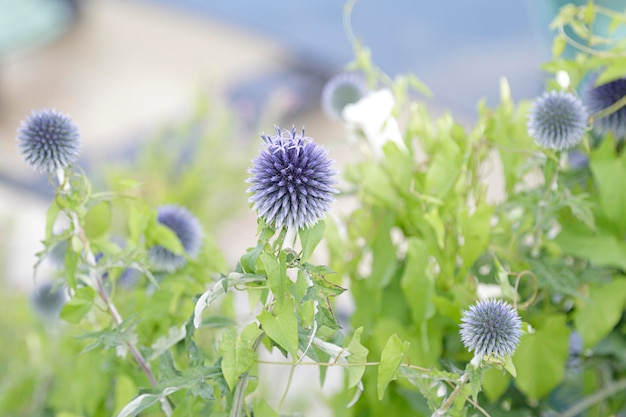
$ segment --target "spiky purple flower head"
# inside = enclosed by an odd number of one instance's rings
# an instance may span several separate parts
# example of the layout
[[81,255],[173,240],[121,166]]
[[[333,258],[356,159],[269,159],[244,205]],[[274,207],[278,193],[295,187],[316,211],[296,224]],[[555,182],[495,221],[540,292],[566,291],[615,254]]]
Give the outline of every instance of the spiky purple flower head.
[[38,113],[34,112],[23,121],[18,131],[18,146],[27,163],[40,172],[53,173],[72,164],[78,157],[80,150],[80,142],[78,130],[70,117],[55,110],[44,109]]
[[[586,88],[583,93],[584,102],[592,115],[596,114],[604,110],[626,96],[626,78],[618,79],[599,86],[593,86],[596,76],[590,80],[590,87]],[[605,117],[594,119],[593,128],[599,133],[603,135],[609,133],[613,133],[618,140],[623,140],[626,136],[626,107],[622,106],[621,108]]]
[[336,183],[335,172],[331,168],[332,162],[323,148],[313,143],[312,138],[304,136],[304,128],[301,134],[297,134],[294,126],[291,131],[282,131],[276,126],[277,134],[273,136],[262,134],[261,136],[265,143],[265,148],[253,162],[247,182],[252,184],[246,191],[251,194],[249,201],[262,219],[268,224],[277,228],[285,226],[289,228],[301,229],[314,224],[325,215],[334,199],[333,194],[337,192],[332,186]]
[[544,92],[540,97],[536,99],[528,117],[527,127],[529,134],[540,147],[562,151],[575,147],[582,141],[587,129],[588,112],[580,99],[569,93],[558,91]]
[[347,105],[355,103],[362,99],[367,93],[367,88],[363,80],[354,74],[348,73],[342,73],[331,78],[326,84],[322,92],[321,102],[323,111],[331,118],[336,119],[341,119],[343,110]]
[[[159,223],[167,227],[173,231],[179,239],[183,247],[189,256],[193,258],[197,255],[202,244],[203,232],[202,226],[196,217],[190,212],[186,208],[175,205],[163,205],[158,208],[158,214],[157,219]],[[185,265],[186,261],[186,257],[176,254],[161,246],[157,245],[150,248],[149,253],[149,257],[152,265],[157,270],[169,272],[173,272]]]
[[476,356],[480,357],[492,354],[503,357],[512,354],[518,346],[521,335],[521,320],[515,309],[507,303],[501,300],[489,299],[479,301],[463,313],[460,334],[464,345],[470,352],[474,351]]

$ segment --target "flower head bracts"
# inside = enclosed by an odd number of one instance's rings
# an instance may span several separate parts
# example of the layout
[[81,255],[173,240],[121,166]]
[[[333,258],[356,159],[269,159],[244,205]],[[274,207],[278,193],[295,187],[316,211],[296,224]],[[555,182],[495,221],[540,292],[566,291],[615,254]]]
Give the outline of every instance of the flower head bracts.
[[347,105],[355,103],[362,99],[367,93],[367,87],[362,79],[353,74],[347,73],[342,73],[331,78],[324,87],[321,98],[322,108],[329,117],[335,119],[341,119],[343,110]]
[[[203,233],[201,224],[195,216],[189,212],[186,208],[174,205],[165,205],[158,208],[158,222],[172,230],[176,234],[185,250],[189,256],[195,257],[199,251],[202,243]],[[175,254],[163,247],[158,245],[150,248],[149,253],[150,260],[155,269],[163,271],[172,272],[182,267],[186,262],[185,257]]]
[[[583,98],[586,105],[592,115],[596,114],[606,109],[618,101],[626,96],[626,78],[621,78],[596,87],[587,88],[583,94]],[[626,108],[624,106],[614,112],[604,117],[594,119],[593,128],[599,133],[603,135],[609,133],[613,133],[617,139],[622,140],[626,137]],[[594,76],[591,85],[595,80]]]
[[333,194],[338,192],[332,187],[335,183],[335,172],[331,168],[332,162],[323,148],[313,143],[312,139],[304,135],[304,128],[301,134],[297,134],[294,126],[290,132],[276,127],[277,134],[273,136],[261,134],[266,147],[254,161],[248,172],[252,175],[247,180],[251,185],[247,191],[251,194],[249,201],[262,219],[268,224],[277,228],[285,226],[290,228],[301,229],[314,224],[324,216],[334,199]]
[[561,151],[575,147],[582,141],[587,129],[588,112],[578,97],[569,93],[553,91],[545,93],[535,100],[534,104],[528,116],[527,126],[529,135],[534,139],[536,144],[545,148]]
[[78,130],[69,116],[55,110],[43,110],[38,113],[34,112],[23,122],[18,130],[18,146],[27,163],[40,172],[53,173],[70,165],[76,160],[80,151],[80,143]]
[[511,355],[518,346],[521,335],[521,320],[516,311],[507,303],[500,300],[490,299],[479,301],[463,313],[460,334],[464,345],[470,351],[474,351],[476,357],[494,354],[501,357]]

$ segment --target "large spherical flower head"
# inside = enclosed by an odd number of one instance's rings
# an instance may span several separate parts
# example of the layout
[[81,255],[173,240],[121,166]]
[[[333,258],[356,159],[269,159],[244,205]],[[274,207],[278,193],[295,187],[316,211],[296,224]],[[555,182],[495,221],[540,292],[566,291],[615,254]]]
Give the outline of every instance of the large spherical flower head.
[[262,219],[268,224],[277,228],[284,226],[300,229],[314,224],[325,215],[334,199],[333,195],[337,191],[331,186],[336,183],[334,178],[335,173],[331,168],[332,162],[323,148],[313,143],[311,138],[304,136],[304,129],[300,135],[295,130],[282,132],[276,126],[277,136],[261,135],[266,147],[253,162],[253,166],[249,170],[251,177],[246,181],[252,184],[247,191],[252,194],[249,201]]
[[534,138],[535,142],[542,147],[561,151],[575,147],[581,142],[586,132],[588,115],[587,111],[580,99],[569,93],[553,91],[545,93],[536,100],[529,114],[527,126],[530,136]]
[[55,110],[43,110],[39,113],[34,112],[23,122],[18,130],[18,145],[26,161],[37,170],[41,172],[53,173],[72,164],[77,158],[80,151],[79,131],[69,116]]
[[[594,77],[590,82],[591,87],[585,89],[583,96],[584,102],[592,115],[601,112],[626,96],[626,78],[615,80],[599,86],[593,86]],[[599,118],[594,120],[593,126],[596,131],[601,134],[613,133],[617,139],[624,139],[626,136],[626,107],[621,107],[620,109],[605,117]]]
[[[159,223],[169,228],[176,234],[185,250],[190,257],[195,257],[198,253],[202,244],[203,233],[201,224],[196,217],[185,208],[175,205],[165,205],[158,208],[158,214],[157,219]],[[161,271],[172,272],[182,267],[186,262],[185,257],[175,254],[169,250],[158,245],[150,248],[149,255],[152,264],[154,268]]]
[[461,338],[468,351],[474,351],[476,356],[481,356],[493,354],[502,357],[510,355],[515,351],[521,336],[521,320],[516,311],[507,303],[500,300],[491,299],[487,300],[481,300],[464,312],[460,332]]
[[326,84],[322,92],[321,102],[323,111],[331,118],[336,119],[341,119],[343,110],[347,105],[355,103],[362,99],[367,93],[367,88],[363,80],[354,74],[346,73],[342,73],[331,78]]

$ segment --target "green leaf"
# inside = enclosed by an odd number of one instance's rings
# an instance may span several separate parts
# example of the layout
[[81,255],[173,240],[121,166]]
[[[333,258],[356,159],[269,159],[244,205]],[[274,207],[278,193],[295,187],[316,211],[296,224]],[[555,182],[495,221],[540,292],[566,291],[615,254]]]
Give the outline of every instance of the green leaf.
[[432,228],[435,233],[437,239],[437,243],[439,248],[443,249],[445,245],[445,226],[443,222],[437,209],[433,208],[429,212],[424,214],[424,218],[426,221]]
[[474,401],[478,401],[477,400],[478,395],[481,391],[483,379],[483,375],[484,369],[480,366],[476,367],[472,364],[468,364],[466,368],[466,372],[467,372],[469,376],[470,388],[471,395]]
[[129,204],[128,211],[128,220],[129,240],[136,245],[139,244],[140,240],[144,234],[153,215],[154,215],[150,209],[144,203],[133,200],[128,200]]
[[111,223],[111,209],[109,203],[105,202],[100,202],[91,207],[87,213],[84,220],[84,230],[86,235],[89,240],[93,240],[98,238],[108,231]]
[[612,282],[605,284],[590,284],[588,299],[581,299],[577,300],[577,308],[574,317],[574,323],[583,340],[585,348],[592,348],[609,334],[619,321],[623,313],[626,302],[626,278],[623,277],[614,279]]
[[626,153],[619,155],[615,154],[613,142],[609,140],[605,140],[599,148],[590,154],[590,166],[599,190],[601,207],[606,216],[615,224],[620,235],[626,234],[626,198]]
[[76,276],[76,272],[78,264],[79,258],[79,254],[77,253],[68,245],[68,247],[66,250],[64,262],[65,270],[65,277],[67,282],[70,287],[75,290],[77,285]]
[[556,36],[554,39],[552,47],[552,52],[554,60],[560,56],[561,56],[564,51],[567,44],[566,40],[561,36]]
[[394,215],[388,211],[376,210],[373,214],[373,218],[376,219],[375,224],[375,232],[369,241],[372,252],[372,266],[370,276],[367,281],[367,285],[373,290],[375,288],[383,288],[387,286],[392,278],[397,268],[396,249],[391,240],[391,229],[394,224]]
[[380,165],[376,164],[362,164],[358,180],[366,194],[365,199],[374,201],[376,203],[394,209],[401,207],[402,201],[397,194],[395,190],[392,182],[388,175]]
[[278,305],[282,305],[285,298],[287,284],[286,265],[286,253],[281,252],[278,259],[267,253],[263,253],[260,255],[260,259],[264,266],[266,271],[269,286],[276,298]]
[[261,324],[262,328],[269,337],[281,347],[295,358],[297,357],[298,344],[299,340],[298,335],[298,321],[293,309],[292,303],[286,302],[281,306],[277,306],[274,310],[274,314],[264,310],[257,318]]
[[147,245],[159,245],[177,255],[185,255],[185,250],[179,238],[173,230],[168,227],[157,222],[153,222],[146,232]]
[[536,325],[540,326],[535,333],[523,335],[521,342],[513,357],[513,361],[518,373],[515,383],[519,390],[531,399],[537,400],[549,394],[563,379],[566,360],[568,356],[569,336],[570,331],[566,323],[566,315],[554,315],[550,316],[542,316],[542,322]]
[[251,323],[244,328],[240,336],[238,337],[236,328],[229,328],[224,332],[220,346],[220,350],[223,356],[221,366],[223,375],[227,382],[230,389],[233,390],[240,376],[246,373],[251,369],[255,362],[256,355],[253,347],[255,340],[263,333],[255,323]]
[[626,243],[613,234],[613,232],[599,227],[596,233],[587,228],[570,225],[562,230],[555,240],[564,252],[588,260],[596,266],[608,266],[626,269]]
[[327,303],[329,297],[334,297],[339,295],[346,291],[346,289],[326,280],[324,276],[308,269],[305,273],[312,280],[312,285],[308,286],[301,302],[304,302],[310,300],[315,300],[322,303]]
[[438,148],[430,163],[426,176],[425,190],[426,194],[437,197],[444,197],[452,188],[456,182],[461,172],[462,166],[462,157],[460,148],[454,140],[443,137],[437,144]]
[[389,383],[397,378],[399,369],[409,348],[410,343],[406,341],[402,341],[395,333],[389,339],[381,355],[381,359],[378,371],[378,382],[377,386],[378,390],[378,396],[379,400],[382,400],[385,391]]
[[426,84],[423,83],[419,78],[412,74],[409,74],[407,77],[408,81],[408,85],[425,96],[429,98],[433,96],[433,94]]
[[265,227],[261,230],[257,245],[257,246],[248,250],[240,259],[240,264],[243,270],[242,272],[251,273],[255,273],[257,266],[257,261],[259,256],[263,250],[263,248],[267,243],[270,238],[275,234],[275,230],[269,227]]
[[60,317],[67,322],[75,324],[79,323],[87,313],[91,310],[96,293],[94,289],[90,287],[83,287],[78,289],[72,299],[64,305],[60,313]]
[[[354,333],[352,338],[347,347],[348,352],[351,354],[347,356],[348,363],[363,363],[367,362],[368,349],[361,344],[360,337],[364,328],[360,327],[354,331]],[[351,366],[347,367],[348,379],[348,389],[352,388],[358,384],[361,380],[365,371],[366,367],[365,365],[361,366]]]
[[61,208],[56,198],[52,200],[52,201],[50,206],[47,211],[46,218],[46,228],[45,232],[46,240],[52,239],[53,234],[53,230],[55,222],[61,210]]
[[270,407],[265,400],[259,398],[255,400],[253,408],[254,414],[255,417],[279,417],[279,414]]
[[310,257],[315,249],[322,239],[324,235],[325,225],[324,221],[320,220],[314,226],[299,230],[299,235],[302,247],[301,261],[306,262]]
[[125,406],[117,415],[117,417],[132,417],[137,416],[141,412],[146,409],[155,404],[161,399],[161,395],[157,394],[143,394],[138,396]]
[[122,374],[115,377],[115,390],[114,395],[115,403],[114,410],[118,412],[122,410],[123,406],[127,404],[132,400],[134,395],[137,391],[137,387],[133,379],[126,375]]
[[495,368],[488,368],[483,374],[483,380],[482,389],[489,402],[492,403],[499,399],[507,390],[509,386],[511,378],[510,374],[499,369]]
[[427,320],[434,315],[435,310],[432,298],[434,294],[434,283],[432,278],[429,273],[428,250],[426,243],[420,239],[411,236],[408,242],[405,267],[402,275],[400,279],[400,284],[401,288],[411,312],[414,323],[420,324]]
[[475,212],[470,217],[467,211],[463,211],[460,220],[461,233],[464,240],[463,244],[459,249],[459,254],[464,262],[459,276],[464,276],[469,269],[488,246],[490,233],[490,223],[493,212],[493,207],[483,202],[477,207]]

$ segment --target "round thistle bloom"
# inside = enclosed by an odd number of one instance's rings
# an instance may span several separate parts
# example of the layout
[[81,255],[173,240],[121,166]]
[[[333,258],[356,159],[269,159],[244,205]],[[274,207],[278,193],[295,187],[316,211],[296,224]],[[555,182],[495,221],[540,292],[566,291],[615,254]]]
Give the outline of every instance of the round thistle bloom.
[[326,84],[322,92],[321,102],[323,111],[331,118],[336,119],[341,119],[343,110],[347,105],[355,103],[362,99],[367,94],[367,87],[361,78],[349,73],[342,73],[331,78]]
[[476,356],[481,357],[485,355],[495,354],[502,357],[511,355],[516,349],[521,337],[521,320],[516,311],[507,303],[500,300],[490,299],[479,301],[463,313],[460,335],[464,345],[470,352],[474,351]]
[[586,108],[576,96],[563,92],[552,91],[545,93],[535,100],[534,104],[528,116],[527,128],[530,136],[534,138],[535,142],[542,147],[561,151],[575,147],[581,142],[586,132],[588,115]]
[[27,163],[40,172],[52,173],[71,165],[77,158],[80,151],[79,131],[69,116],[55,110],[43,110],[38,113],[34,112],[23,122],[18,130],[18,146]]
[[[626,78],[618,79],[599,86],[593,87],[594,77],[590,84],[592,86],[584,90],[583,97],[585,104],[592,115],[601,112],[626,96]],[[623,140],[626,136],[626,107],[624,106],[607,116],[593,120],[593,126],[596,131],[601,134],[613,133],[617,139]]]
[[[159,223],[167,227],[173,231],[179,239],[184,249],[190,257],[195,257],[198,253],[202,243],[203,233],[201,224],[195,216],[189,212],[186,208],[174,205],[163,205],[158,208],[158,214],[157,219]],[[186,257],[178,255],[159,245],[150,248],[149,252],[149,256],[151,263],[156,270],[168,272],[173,272],[186,264]]]
[[323,217],[334,200],[333,193],[338,192],[331,186],[336,183],[334,178],[335,172],[330,168],[332,163],[324,149],[313,143],[311,138],[304,136],[304,128],[300,135],[294,130],[281,132],[280,128],[276,126],[277,135],[273,136],[263,134],[261,136],[265,143],[265,148],[253,162],[253,166],[248,171],[252,176],[246,181],[252,184],[246,192],[251,193],[249,201],[262,219],[268,224],[277,228],[285,226],[294,229],[301,229],[314,224]]

